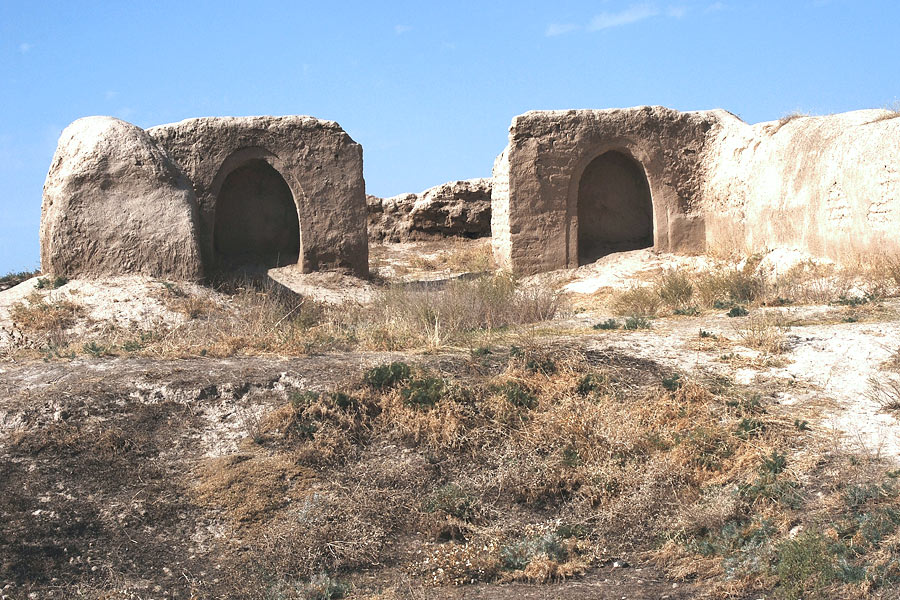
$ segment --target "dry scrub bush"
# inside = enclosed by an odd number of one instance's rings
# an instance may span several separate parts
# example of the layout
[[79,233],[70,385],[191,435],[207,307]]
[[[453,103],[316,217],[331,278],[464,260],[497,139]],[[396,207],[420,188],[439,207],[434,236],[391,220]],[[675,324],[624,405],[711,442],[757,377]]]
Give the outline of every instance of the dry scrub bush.
[[[235,560],[248,569],[263,569],[266,581],[352,571],[390,562],[393,568],[437,585],[493,581],[553,581],[584,572],[603,552],[650,551],[671,576],[700,577],[745,595],[752,590],[772,590],[789,598],[790,583],[805,564],[831,564],[830,549],[790,544],[789,531],[799,522],[815,536],[823,514],[837,523],[836,540],[848,544],[856,535],[862,554],[840,555],[850,568],[882,573],[900,565],[900,548],[891,547],[891,534],[900,528],[900,510],[890,513],[898,495],[891,480],[874,488],[870,472],[846,477],[840,453],[821,454],[811,434],[761,400],[726,387],[718,392],[696,382],[662,372],[652,364],[635,365],[608,353],[601,356],[535,347],[512,351],[505,369],[486,376],[462,366],[456,376],[401,364],[373,370],[341,391],[292,393],[290,403],[268,413],[236,459],[214,459],[198,470],[197,495],[204,504],[224,507],[235,523]],[[822,576],[824,587],[844,585]]]
[[743,345],[766,354],[782,354],[787,348],[787,327],[775,316],[754,313],[746,319],[742,326],[737,328],[737,333]]
[[752,262],[748,261],[744,268],[727,267],[698,274],[695,280],[696,295],[701,304],[707,308],[711,308],[722,305],[741,304],[748,304],[757,300],[762,294],[764,283],[761,277],[754,275]]
[[[559,296],[553,291],[535,287],[521,287],[508,273],[450,281],[440,287],[389,286],[368,305],[351,302],[331,306],[296,294],[273,282],[260,283],[249,279],[220,283],[218,298],[202,292],[194,293],[172,284],[164,284],[160,296],[172,312],[182,315],[180,322],[151,324],[152,330],[131,331],[113,327],[105,329],[85,342],[117,352],[121,351],[156,356],[231,356],[237,354],[263,354],[296,355],[330,349],[400,349],[437,346],[464,341],[471,335],[551,319],[562,308]],[[49,307],[41,305],[23,314],[44,314]]]
[[32,292],[24,301],[14,304],[10,308],[10,316],[14,324],[26,331],[32,331],[45,332],[65,329],[72,326],[83,312],[82,307],[66,299],[53,299],[38,292]]
[[811,116],[809,114],[801,111],[794,111],[787,114],[782,117],[775,123],[768,125],[767,129],[770,135],[774,135],[782,128],[793,120]]
[[690,305],[694,294],[694,287],[691,274],[682,269],[666,269],[659,277],[656,282],[656,286],[660,298],[665,305],[674,310],[686,308]]
[[0,278],[0,291],[3,291],[19,284],[35,276],[40,275],[40,269],[30,271],[10,272]]
[[807,261],[796,265],[767,285],[765,289],[765,301],[769,304],[778,304],[786,302],[796,303],[827,304],[846,297],[853,286],[852,277],[845,271],[832,264],[825,264],[812,261]]
[[874,119],[872,122],[878,122],[892,119],[900,117],[900,101],[896,101],[886,105],[882,108],[888,112]]
[[621,316],[631,316],[652,317],[657,315],[662,303],[659,293],[652,286],[634,286],[626,290],[615,292],[610,299],[610,306],[614,313]]
[[319,342],[316,327],[321,321],[325,309],[321,304],[288,291],[273,282],[260,284],[251,280],[226,282],[219,290],[228,295],[222,303],[204,295],[198,297],[171,285],[165,286],[164,297],[171,310],[185,315],[185,321],[173,326],[161,326],[142,346],[141,352],[155,356],[190,355],[230,356],[239,353],[251,354],[263,353],[301,354],[309,351],[310,346]]
[[494,270],[496,266],[494,261],[492,248],[490,242],[488,241],[477,245],[466,245],[452,249],[445,255],[444,261],[449,269],[454,272],[481,273]]
[[869,378],[869,390],[868,395],[870,399],[880,406],[882,410],[891,411],[900,411],[900,381],[895,377],[886,375],[882,376],[873,376]]
[[451,281],[439,289],[399,285],[389,287],[358,315],[355,323],[356,335],[366,346],[384,349],[394,349],[426,345],[437,346],[462,340],[469,333],[549,320],[560,310],[560,299],[555,292],[538,287],[520,288],[512,276],[501,273],[468,280],[464,279]]

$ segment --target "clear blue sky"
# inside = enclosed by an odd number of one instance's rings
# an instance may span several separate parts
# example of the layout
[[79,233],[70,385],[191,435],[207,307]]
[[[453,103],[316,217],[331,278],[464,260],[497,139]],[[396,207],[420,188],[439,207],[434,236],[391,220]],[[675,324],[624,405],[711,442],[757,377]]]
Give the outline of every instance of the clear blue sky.
[[116,2],[0,0],[0,274],[38,266],[38,232],[42,186],[60,131],[75,118],[95,114],[114,115],[144,127],[206,115],[305,114],[336,120],[364,149],[367,191],[382,196],[423,189],[452,179],[489,176],[493,158],[504,148],[510,118],[529,109],[598,108],[658,104],[685,110],[723,107],[751,122],[776,119],[792,111],[825,113],[884,106],[900,100],[900,1],[847,0],[513,1],[442,2],[164,1]]

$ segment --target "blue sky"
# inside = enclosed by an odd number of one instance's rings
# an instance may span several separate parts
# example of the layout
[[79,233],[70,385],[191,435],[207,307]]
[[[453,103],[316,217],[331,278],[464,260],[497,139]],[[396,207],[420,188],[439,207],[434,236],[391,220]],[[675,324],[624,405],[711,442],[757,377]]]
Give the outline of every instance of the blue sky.
[[364,149],[367,191],[384,196],[423,189],[452,179],[489,176],[493,158],[504,148],[510,118],[529,109],[599,108],[659,104],[685,110],[723,107],[751,122],[776,119],[795,110],[819,114],[891,105],[900,99],[900,3],[893,1],[840,0],[718,1],[704,0],[632,1],[325,2],[281,1],[148,2],[24,1],[0,0],[0,273],[37,267],[41,189],[60,131],[75,118],[97,114],[114,115],[143,127],[206,115],[305,114],[336,120]]

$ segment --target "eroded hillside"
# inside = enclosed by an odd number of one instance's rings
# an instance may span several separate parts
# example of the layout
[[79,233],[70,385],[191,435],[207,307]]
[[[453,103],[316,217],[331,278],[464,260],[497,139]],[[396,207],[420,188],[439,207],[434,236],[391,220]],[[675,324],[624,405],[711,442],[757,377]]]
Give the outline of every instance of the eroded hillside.
[[[282,274],[280,286],[245,281],[211,288],[134,278],[117,284],[30,280],[1,294],[4,358],[0,366],[0,579],[7,597],[88,598],[502,598],[513,594],[528,598],[891,597],[900,576],[900,478],[896,420],[900,337],[893,274],[885,265],[852,271],[797,260],[793,270],[760,256],[738,264],[631,252],[573,271],[520,281],[492,272],[481,241],[454,246],[400,245],[372,252],[383,279],[346,285],[344,278]],[[283,289],[305,284],[303,295]]]

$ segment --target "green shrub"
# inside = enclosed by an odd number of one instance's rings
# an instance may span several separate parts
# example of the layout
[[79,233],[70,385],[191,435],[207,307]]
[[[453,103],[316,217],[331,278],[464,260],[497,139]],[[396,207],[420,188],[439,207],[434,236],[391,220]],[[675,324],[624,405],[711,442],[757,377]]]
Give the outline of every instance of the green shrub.
[[688,432],[681,441],[688,447],[688,452],[691,457],[691,463],[704,469],[715,470],[721,469],[723,460],[731,456],[733,452],[729,439],[718,430],[707,427],[698,427]]
[[508,570],[524,570],[535,556],[545,555],[552,560],[563,562],[568,559],[569,554],[562,543],[563,541],[556,532],[525,538],[503,546],[500,551],[500,559],[504,568]]
[[532,357],[527,360],[525,364],[525,369],[532,373],[541,373],[547,375],[551,375],[555,373],[557,369],[555,362],[550,357]]
[[719,310],[729,309],[729,308],[733,307],[734,303],[730,301],[716,300],[712,303],[712,308]]
[[445,382],[442,378],[426,377],[411,379],[401,391],[401,396],[406,404],[413,407],[433,407],[440,401],[447,391],[447,387]]
[[728,317],[741,317],[746,316],[750,313],[745,307],[737,305],[731,308],[727,314]]
[[348,583],[339,581],[323,573],[312,578],[308,584],[301,586],[300,591],[304,600],[339,600],[345,598],[349,592],[351,587]]
[[403,362],[393,362],[389,364],[385,364],[372,368],[365,372],[364,376],[364,380],[367,385],[376,389],[383,389],[395,387],[399,384],[409,380],[411,376],[411,369],[409,365]]
[[142,347],[141,342],[136,340],[127,340],[122,346],[123,350],[129,353],[139,351]]
[[344,410],[355,407],[358,403],[356,399],[349,395],[343,392],[332,392],[327,397],[339,408]]
[[593,392],[602,390],[607,385],[607,380],[606,376],[589,373],[582,376],[576,387],[576,392],[582,396],[586,396]]
[[521,408],[531,409],[536,405],[537,400],[536,396],[520,383],[513,381],[508,381],[497,388],[497,391],[509,402],[514,406]]
[[762,475],[749,484],[741,484],[738,489],[740,497],[749,503],[753,503],[761,499],[777,502],[790,508],[799,508],[803,503],[803,498],[800,493],[798,485],[794,482],[780,479],[773,475]]
[[766,474],[777,475],[783,472],[787,465],[786,456],[777,452],[777,450],[773,450],[771,454],[763,459],[763,463],[760,468],[760,472],[765,475]]
[[651,322],[649,319],[642,316],[634,316],[632,317],[628,317],[625,322],[624,327],[625,330],[629,330],[648,329],[651,327]]
[[85,353],[97,358],[107,355],[109,353],[109,349],[107,347],[100,345],[93,341],[92,342],[83,344],[82,348]]
[[859,296],[849,296],[842,295],[835,302],[835,304],[853,307],[861,306],[867,304],[874,299],[869,295]]
[[598,330],[614,330],[619,328],[619,324],[617,320],[612,318],[606,320],[593,326],[593,329]]
[[834,561],[828,550],[827,540],[819,532],[805,531],[794,539],[785,541],[778,545],[776,563],[774,571],[778,579],[777,591],[781,597],[787,600],[798,600],[819,594],[835,577]]
[[477,500],[465,492],[462,487],[454,483],[450,483],[438,488],[427,497],[423,507],[427,513],[442,512],[467,522],[476,519],[478,515]]
[[736,431],[737,436],[742,439],[748,439],[762,434],[765,430],[765,424],[761,421],[757,419],[744,417],[738,424]]
[[683,383],[682,379],[680,374],[674,373],[673,375],[666,377],[662,378],[662,384],[663,388],[669,391],[675,391],[682,387]]
[[289,398],[291,404],[294,409],[298,411],[302,411],[311,405],[319,399],[319,393],[309,390],[295,390],[290,393]]
[[37,279],[35,286],[38,289],[56,289],[68,283],[68,279],[64,277],[58,276],[52,279],[46,277]]

